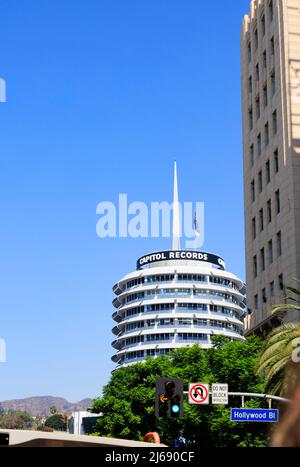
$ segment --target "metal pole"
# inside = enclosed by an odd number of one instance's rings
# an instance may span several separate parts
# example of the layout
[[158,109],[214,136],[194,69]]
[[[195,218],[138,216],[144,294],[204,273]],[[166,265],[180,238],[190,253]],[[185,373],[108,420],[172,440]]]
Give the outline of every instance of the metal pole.
[[268,399],[269,407],[270,410],[272,407],[272,400],[270,399]]
[[[288,403],[292,402],[290,400],[282,397],[265,394],[257,393],[229,392],[228,391],[228,396],[233,396],[248,397],[266,399],[270,401],[271,402],[272,400]],[[184,391],[183,393],[184,395],[188,395],[189,393],[188,391]],[[210,390],[210,395],[212,394]]]

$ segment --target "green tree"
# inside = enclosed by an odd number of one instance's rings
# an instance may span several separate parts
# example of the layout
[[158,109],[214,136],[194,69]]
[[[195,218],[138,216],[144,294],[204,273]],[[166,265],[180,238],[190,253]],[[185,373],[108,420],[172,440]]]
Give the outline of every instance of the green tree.
[[[169,356],[161,356],[156,359],[148,359],[146,362],[119,369],[112,374],[110,382],[103,388],[103,396],[93,402],[93,412],[103,413],[96,425],[96,431],[102,436],[118,437],[141,440],[148,431],[156,431],[160,434],[162,442],[172,446],[173,441],[180,433],[196,447],[249,446],[266,445],[266,427],[261,424],[239,424],[230,422],[230,409],[223,406],[193,406],[184,401],[184,419],[167,419],[155,417],[155,382],[160,377],[183,378],[186,389],[189,382],[228,383],[230,391],[235,392],[243,391],[248,392],[264,391],[264,383],[261,377],[255,374],[256,357],[262,346],[261,340],[253,337],[244,342],[218,341],[214,349],[204,350],[196,345],[188,349],[178,349]],[[249,400],[249,406],[257,406],[257,400]],[[241,402],[232,400],[233,404]]]
[[46,427],[53,428],[54,430],[61,431],[66,431],[66,421],[64,417],[62,415],[58,414],[54,414],[46,419],[45,424]]
[[54,415],[57,413],[57,409],[55,405],[52,405],[50,408],[50,412],[53,416]]
[[[266,379],[268,391],[274,394],[286,395],[293,386],[295,364],[292,358],[294,350],[299,346],[300,330],[300,322],[290,322],[281,325],[270,333],[258,357],[257,368],[257,373],[262,375]],[[286,287],[286,289],[291,295],[286,297],[286,301],[291,301],[298,304],[287,303],[276,305],[272,308],[272,314],[279,314],[300,311],[300,301],[299,303],[300,290],[293,287]],[[299,279],[293,279],[298,283],[300,283]]]
[[0,428],[13,429],[29,429],[31,428],[33,424],[33,420],[31,416],[27,413],[26,412],[16,411],[17,412],[2,413],[0,416]]

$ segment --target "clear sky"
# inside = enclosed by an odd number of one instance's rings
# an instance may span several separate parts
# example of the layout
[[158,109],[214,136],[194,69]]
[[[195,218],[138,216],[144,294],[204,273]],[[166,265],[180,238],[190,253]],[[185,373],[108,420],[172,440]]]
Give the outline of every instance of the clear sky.
[[170,248],[170,240],[150,239],[101,239],[96,236],[96,206],[101,201],[117,201],[119,193],[127,193],[129,201],[163,201],[172,199],[173,159],[178,159],[180,201],[204,201],[206,218],[204,250],[214,252],[225,258],[229,270],[244,278],[244,245],[239,41],[242,17],[248,10],[249,0],[204,2],[196,0],[21,0],[0,0],[0,77],[7,81],[7,102],[0,105],[0,192],[1,214],[0,247],[0,335],[7,343],[7,363],[0,365],[0,400],[38,395],[62,396],[72,401],[99,395],[114,366],[110,359],[112,353],[112,285],[125,274],[135,269],[136,259],[147,252]]

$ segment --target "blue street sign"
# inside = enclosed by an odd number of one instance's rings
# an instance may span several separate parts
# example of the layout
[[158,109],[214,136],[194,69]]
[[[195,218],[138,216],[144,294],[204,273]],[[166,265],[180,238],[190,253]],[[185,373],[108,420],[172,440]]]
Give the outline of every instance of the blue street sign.
[[235,408],[231,408],[231,421],[236,422],[268,422],[274,423],[279,421],[279,413],[278,409],[257,409]]

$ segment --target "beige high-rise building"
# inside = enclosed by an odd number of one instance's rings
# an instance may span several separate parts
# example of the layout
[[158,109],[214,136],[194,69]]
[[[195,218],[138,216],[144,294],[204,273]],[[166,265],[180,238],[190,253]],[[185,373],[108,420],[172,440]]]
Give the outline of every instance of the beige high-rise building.
[[[292,284],[292,277],[300,278],[300,0],[252,0],[249,15],[244,16],[241,42],[243,121],[244,192],[245,198],[246,271],[249,315],[246,320],[246,333],[256,333],[264,336],[272,328],[280,323],[280,318],[270,314],[271,307],[275,304],[285,302],[286,296],[285,286]],[[285,317],[286,321],[300,319],[295,312]]]

